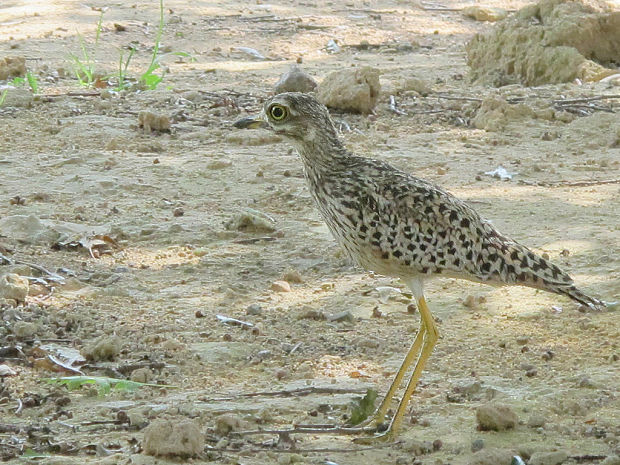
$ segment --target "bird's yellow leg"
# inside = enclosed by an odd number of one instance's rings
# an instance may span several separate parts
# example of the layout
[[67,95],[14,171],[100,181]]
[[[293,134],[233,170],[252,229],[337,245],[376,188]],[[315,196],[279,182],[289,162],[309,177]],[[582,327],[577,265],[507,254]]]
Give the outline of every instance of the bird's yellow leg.
[[366,442],[374,440],[390,440],[394,439],[399,429],[409,401],[418,383],[425,365],[432,352],[438,338],[438,332],[431,314],[423,296],[418,299],[418,305],[422,320],[422,324],[421,329],[424,328],[424,339],[419,357],[398,408],[392,419],[387,431],[380,435],[369,438],[359,438],[359,442]]
[[423,320],[421,320],[421,324],[415,339],[410,348],[400,367],[389,388],[380,405],[373,415],[359,426],[363,426],[373,423],[380,424],[382,423],[393,399],[397,390],[400,386],[407,371],[415,360],[419,357],[426,330],[424,324]]

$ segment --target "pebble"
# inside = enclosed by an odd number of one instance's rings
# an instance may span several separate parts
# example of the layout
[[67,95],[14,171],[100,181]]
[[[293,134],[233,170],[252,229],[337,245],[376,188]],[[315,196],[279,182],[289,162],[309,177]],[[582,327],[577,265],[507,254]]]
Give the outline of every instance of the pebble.
[[138,127],[143,128],[145,133],[150,133],[151,131],[162,132],[169,132],[171,124],[169,116],[165,115],[157,114],[151,112],[145,111],[141,111],[138,115]]
[[473,455],[467,463],[467,465],[511,465],[513,456],[517,455],[514,451],[506,449],[490,448],[488,449],[484,449],[477,452]]
[[303,279],[300,273],[296,270],[290,270],[286,272],[285,272],[283,276],[284,280],[290,283],[294,283],[299,284],[303,283]]
[[539,413],[535,413],[531,415],[527,421],[527,426],[533,428],[539,428],[544,426],[546,422],[546,419],[544,415]]
[[488,403],[481,406],[476,409],[476,416],[479,429],[485,431],[489,430],[500,431],[514,428],[518,422],[518,417],[511,407],[507,405],[498,403]]
[[530,337],[528,336],[519,336],[518,338],[517,336],[516,342],[520,345],[524,345],[528,343],[530,339]]
[[235,414],[231,413],[220,415],[220,416],[216,418],[215,425],[215,432],[220,435],[226,435],[232,431],[237,431],[244,428],[246,423],[241,417]]
[[176,207],[173,211],[173,216],[176,217],[180,217],[184,215],[184,209],[181,207]]
[[474,5],[463,8],[462,13],[465,16],[473,19],[477,21],[485,21],[494,22],[503,19],[508,15],[508,11],[502,8],[498,8],[478,5]]
[[8,273],[0,276],[0,298],[11,299],[19,303],[24,301],[29,291],[29,283],[28,279],[13,273]]
[[271,286],[271,290],[272,290],[276,292],[291,292],[291,289],[290,284],[286,281],[274,281]]
[[252,304],[250,304],[246,309],[246,314],[249,315],[261,315],[263,312],[262,306],[256,303]]
[[355,321],[354,317],[351,313],[351,312],[347,310],[345,311],[339,312],[331,315],[326,318],[330,321],[343,322],[347,322],[352,323]]
[[471,447],[471,451],[473,452],[477,452],[483,449],[484,447],[484,440],[482,439],[474,439],[476,440],[472,441]]
[[279,81],[276,83],[275,88],[276,93],[289,92],[299,92],[306,93],[313,92],[316,88],[318,84],[312,77],[296,65],[292,65],[290,69],[281,75]]
[[379,80],[380,70],[366,66],[361,68],[345,69],[336,71],[328,75],[321,83],[318,87],[317,93],[317,97],[319,101],[328,107],[344,111],[364,114],[368,114],[372,112],[378,100],[381,88]]
[[192,457],[196,456],[202,452],[204,448],[204,438],[199,426],[195,421],[186,419],[159,419],[151,423],[144,431],[143,449],[145,454],[153,456],[167,456]]
[[569,455],[564,451],[555,451],[553,452],[535,452],[531,457],[528,463],[530,465],[559,465],[566,461]]
[[424,96],[428,95],[432,90],[432,89],[428,82],[422,79],[414,77],[410,77],[405,79],[401,86],[401,91],[414,91]]

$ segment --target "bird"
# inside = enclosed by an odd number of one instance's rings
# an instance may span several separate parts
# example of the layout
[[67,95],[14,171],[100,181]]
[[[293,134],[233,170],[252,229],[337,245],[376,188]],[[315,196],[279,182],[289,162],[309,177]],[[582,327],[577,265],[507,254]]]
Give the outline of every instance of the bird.
[[281,136],[295,147],[302,162],[308,187],[315,204],[334,238],[357,265],[379,274],[399,278],[410,288],[417,305],[421,319],[418,332],[383,400],[375,412],[364,424],[383,425],[388,410],[409,369],[413,366],[404,394],[386,428],[374,437],[392,441],[398,435],[407,406],[439,336],[437,327],[424,297],[424,283],[436,276],[456,278],[496,285],[522,285],[567,296],[578,303],[594,309],[601,309],[605,304],[600,300],[586,294],[575,286],[571,277],[557,266],[499,231],[468,204],[437,185],[398,169],[385,162],[351,153],[344,145],[326,107],[311,94],[294,92],[279,93],[265,101],[261,114],[243,118],[233,123],[236,128],[266,128]]

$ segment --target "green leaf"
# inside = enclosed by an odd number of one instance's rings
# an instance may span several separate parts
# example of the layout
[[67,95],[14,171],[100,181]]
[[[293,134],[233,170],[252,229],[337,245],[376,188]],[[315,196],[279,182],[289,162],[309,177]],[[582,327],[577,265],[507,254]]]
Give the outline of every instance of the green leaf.
[[372,389],[368,389],[364,397],[355,399],[350,403],[351,413],[349,423],[352,425],[356,425],[367,419],[371,415],[374,413],[374,406],[377,396],[377,391]]
[[38,94],[38,82],[36,76],[31,73],[32,72],[27,72],[26,77],[31,89],[34,94]]
[[31,449],[27,449],[22,455],[21,457],[25,458],[29,458],[33,459],[38,458],[46,458],[51,456],[50,454],[38,452]]

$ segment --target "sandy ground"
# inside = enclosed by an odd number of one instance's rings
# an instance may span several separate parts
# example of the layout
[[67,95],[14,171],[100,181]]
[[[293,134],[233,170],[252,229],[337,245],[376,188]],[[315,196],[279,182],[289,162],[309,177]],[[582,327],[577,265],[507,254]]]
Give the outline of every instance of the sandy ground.
[[[398,443],[363,448],[344,436],[299,434],[277,444],[277,435],[235,437],[224,430],[285,429],[299,423],[338,424],[346,421],[349,403],[371,387],[384,394],[419,325],[417,315],[407,314],[408,298],[385,286],[404,290],[401,283],[351,267],[337,248],[311,202],[295,153],[267,132],[235,130],[230,123],[260,108],[281,73],[297,60],[319,81],[331,71],[364,64],[380,69],[383,90],[375,116],[334,113],[348,147],[438,183],[471,203],[501,230],[549,257],[571,273],[581,288],[608,301],[620,300],[620,197],[617,183],[596,183],[620,178],[617,114],[596,110],[568,121],[529,116],[508,118],[500,129],[486,132],[471,125],[480,102],[439,97],[518,96],[530,108],[548,108],[553,100],[619,93],[603,84],[486,88],[468,84],[464,42],[493,25],[467,19],[458,11],[427,10],[412,2],[290,2],[245,4],[232,1],[166,1],[164,50],[190,52],[196,61],[169,57],[167,78],[155,91],[114,93],[78,87],[67,54],[81,52],[77,33],[92,47],[101,7],[107,7],[96,55],[98,71],[105,76],[117,70],[119,48],[132,43],[138,51],[129,69],[134,77],[146,67],[157,27],[158,3],[42,0],[27,2],[7,0],[0,7],[0,56],[21,55],[38,78],[43,96],[28,105],[0,107],[0,218],[30,214],[49,225],[68,223],[89,226],[70,237],[83,241],[96,226],[117,242],[108,253],[91,255],[84,247],[51,247],[48,239],[25,243],[0,229],[0,253],[10,259],[36,264],[66,278],[53,291],[33,285],[25,306],[1,306],[0,357],[17,375],[0,378],[0,458],[19,464],[26,450],[44,455],[37,463],[166,464],[167,459],[143,455],[145,426],[157,419],[191,420],[204,437],[206,450],[194,459],[171,459],[177,463],[472,464],[472,445],[511,450],[525,458],[536,452],[565,451],[568,463],[597,463],[620,450],[620,333],[617,310],[584,314],[567,298],[523,288],[494,288],[451,279],[437,280],[427,285],[427,300],[438,320],[441,338],[413,399]],[[71,391],[45,383],[46,378],[69,375],[44,359],[70,357],[74,348],[93,359],[74,364],[84,373],[175,386],[171,388],[148,387],[99,395],[94,387]],[[520,419],[515,429],[498,432],[477,431],[475,409],[491,399],[510,406]],[[238,231],[225,225],[250,207],[274,219],[273,231]],[[138,127],[138,112],[145,110],[172,116],[170,133],[146,133]],[[424,97],[402,86],[411,76],[424,80],[432,90]],[[0,271],[50,278],[26,266],[2,264]],[[484,174],[500,165],[517,174],[508,182]],[[255,60],[234,48],[255,47],[270,60]],[[217,314],[254,324],[253,328],[217,322]],[[271,290],[273,281],[290,280],[290,293]],[[513,10],[526,3],[496,0],[489,4]],[[341,53],[329,54],[324,48],[331,38],[342,46]],[[389,111],[391,93],[407,116]],[[288,396],[240,395],[275,391],[295,391]],[[328,318],[345,310],[353,315],[342,322]],[[470,5],[466,2],[442,3],[452,9]],[[350,48],[364,40],[378,47]]]

